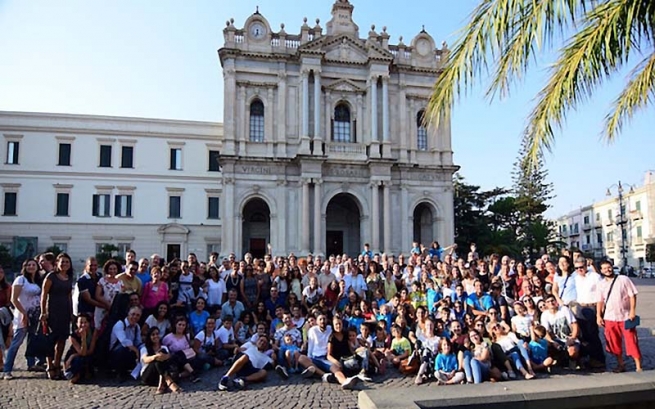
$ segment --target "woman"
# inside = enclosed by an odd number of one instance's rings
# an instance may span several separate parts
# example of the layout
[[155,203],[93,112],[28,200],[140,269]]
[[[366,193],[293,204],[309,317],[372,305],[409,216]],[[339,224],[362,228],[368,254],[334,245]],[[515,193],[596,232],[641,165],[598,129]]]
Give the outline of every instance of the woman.
[[195,349],[193,350],[187,330],[187,319],[184,317],[179,317],[175,320],[174,327],[174,331],[163,338],[162,344],[167,347],[169,352],[172,356],[175,369],[182,370],[180,377],[188,377],[194,383],[201,381],[196,375],[191,364],[196,357]]
[[259,299],[260,295],[260,286],[259,282],[257,278],[254,274],[253,267],[249,265],[245,267],[245,271],[244,276],[240,283],[240,291],[245,307],[249,310],[253,308],[256,304]]
[[[28,337],[28,343],[37,326],[40,313],[40,303],[41,289],[39,285],[35,283],[35,277],[38,272],[38,265],[36,261],[31,259],[25,261],[22,265],[21,274],[14,279],[12,286],[12,292],[11,301],[14,306],[14,314],[12,326],[14,336],[13,337],[5,358],[3,369],[5,381],[13,379],[12,371],[17,353],[25,338]],[[35,367],[36,357],[26,356],[28,369],[32,370]]]
[[203,298],[199,298],[195,304],[195,310],[189,314],[189,318],[190,330],[192,336],[194,336],[205,328],[206,322],[210,316],[209,312],[205,310],[206,302]]
[[216,326],[216,322],[215,318],[211,317],[207,319],[204,330],[199,332],[195,337],[193,341],[193,348],[197,354],[198,360],[203,363],[204,368],[213,367],[218,367],[223,365],[223,362],[216,357],[217,347],[217,339],[214,333]]
[[146,317],[154,313],[157,307],[160,302],[167,302],[169,299],[169,291],[168,286],[165,282],[161,281],[161,269],[158,265],[151,269],[151,281],[147,282],[144,287],[142,292],[141,301],[144,310],[144,314]]
[[160,333],[158,327],[151,327],[146,334],[144,346],[141,347],[140,356],[142,365],[141,370],[141,375],[142,383],[146,385],[153,386],[157,385],[156,395],[165,393],[168,387],[174,393],[182,392],[182,390],[171,377],[173,363],[172,356],[167,347],[163,346],[160,341]]
[[[11,313],[10,308],[11,303],[11,285],[7,282],[5,272],[0,264],[0,307],[9,318]],[[0,366],[2,366],[5,351],[8,349],[11,341],[12,331],[11,321],[8,321],[5,326],[0,322]]]
[[208,267],[208,278],[204,281],[203,288],[204,293],[207,295],[207,309],[209,313],[213,315],[220,306],[224,303],[226,291],[225,281],[220,278],[220,274],[217,268],[213,264]]
[[146,334],[151,328],[156,327],[159,329],[159,335],[166,335],[170,330],[171,326],[170,321],[168,316],[169,310],[169,304],[165,301],[160,301],[157,305],[153,314],[149,315],[146,319],[141,331],[142,334]]
[[540,322],[540,319],[541,313],[536,306],[535,302],[533,298],[533,297],[525,295],[522,299],[521,299],[527,310],[527,315],[531,317],[533,320],[533,322]]
[[332,280],[328,285],[323,298],[326,302],[326,306],[331,310],[336,306],[339,298],[340,291],[339,286],[339,282],[336,280]]
[[72,312],[72,289],[74,281],[73,275],[72,262],[71,258],[65,253],[61,253],[56,257],[55,270],[47,275],[43,284],[41,296],[41,315],[40,319],[43,324],[48,326],[51,332],[51,338],[54,342],[54,357],[47,357],[48,365],[47,373],[49,379],[59,379],[62,377],[61,362],[66,341],[70,334],[70,328]]
[[238,340],[239,344],[243,344],[249,340],[252,335],[256,332],[256,326],[253,322],[252,315],[249,311],[244,311],[241,315],[239,319],[234,325],[234,330],[235,338]]
[[474,286],[475,278],[471,270],[467,268],[466,268],[462,270],[462,283],[464,290],[467,294],[471,294],[475,293],[475,288]]
[[260,263],[257,269],[256,277],[259,284],[260,294],[264,300],[270,298],[270,289],[273,284],[273,275],[275,272],[275,265],[271,260],[264,262]]
[[[524,377],[527,380],[533,379],[535,376],[528,353],[523,344],[514,334],[507,330],[504,324],[492,323],[489,326],[489,331],[491,334],[494,343],[501,347],[505,355],[511,360],[515,367]],[[514,379],[517,377],[512,369],[508,371],[510,379]]]
[[371,300],[375,291],[381,288],[382,282],[380,274],[378,272],[378,266],[376,262],[371,261],[368,266],[368,272],[365,281],[367,286],[366,295],[368,300]]
[[315,276],[310,278],[308,286],[303,289],[302,296],[302,305],[306,310],[310,310],[313,306],[317,304],[323,293],[322,289],[318,285],[318,280]]
[[290,293],[296,294],[297,299],[302,299],[302,275],[301,271],[299,267],[294,267],[291,271],[290,289]]
[[283,300],[287,300],[287,299],[291,285],[290,284],[289,270],[286,265],[281,268],[280,273],[273,281],[273,286],[277,288],[279,295]]
[[471,355],[465,353],[464,360],[464,367],[468,382],[477,384],[489,379],[500,380],[501,376],[500,372],[497,368],[493,368],[491,362],[491,353],[489,345],[485,342],[481,333],[474,329],[469,329],[469,337],[471,344]]
[[[390,301],[394,297],[398,291],[397,285],[393,275],[393,271],[387,270],[385,273],[384,290],[385,298]],[[399,269],[398,264],[394,264],[393,269]]]
[[420,341],[420,346],[417,345],[417,349],[421,358],[421,364],[419,368],[418,373],[415,379],[415,384],[420,385],[433,375],[431,370],[434,366],[434,360],[437,355],[440,341],[440,337],[435,335],[435,323],[430,319],[426,319],[423,325],[423,330],[417,333],[417,340]]
[[264,302],[265,301],[259,301],[253,313],[253,318],[255,326],[261,322],[270,323],[271,318]]
[[556,275],[553,280],[552,293],[556,298],[559,305],[562,306],[567,306],[572,302],[576,301],[577,297],[576,284],[575,278],[576,274],[573,268],[573,264],[568,256],[560,256],[558,262],[559,268]]
[[71,384],[76,384],[84,377],[88,379],[92,374],[92,368],[93,358],[98,337],[98,332],[91,326],[91,316],[83,313],[76,318],[76,329],[71,334],[69,339],[71,345],[66,355],[65,362],[65,377],[69,380]]
[[123,282],[115,277],[121,270],[121,264],[111,258],[103,265],[103,275],[99,280],[96,289],[95,298],[99,303],[103,304],[103,307],[96,307],[94,317],[94,326],[102,332],[104,329],[105,319],[108,314],[115,296],[122,291],[123,286]]

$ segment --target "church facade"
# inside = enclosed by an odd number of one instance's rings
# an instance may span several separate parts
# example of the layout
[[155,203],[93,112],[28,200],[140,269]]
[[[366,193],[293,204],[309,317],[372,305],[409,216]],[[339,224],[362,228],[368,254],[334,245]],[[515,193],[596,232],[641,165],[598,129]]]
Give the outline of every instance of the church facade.
[[[283,25],[275,32],[259,10],[250,16],[239,29],[231,19],[223,30],[225,44],[218,50],[224,81],[223,124],[196,122],[56,114],[0,113],[0,135],[4,136],[0,181],[3,192],[0,243],[7,245],[16,237],[37,237],[40,251],[51,245],[65,246],[78,259],[95,253],[99,245],[109,243],[134,248],[142,255],[157,252],[168,258],[194,251],[203,259],[209,251],[263,254],[270,243],[274,253],[358,253],[366,241],[373,251],[408,252],[412,241],[452,243],[454,231],[452,174],[458,169],[453,163],[450,122],[433,131],[423,126],[423,115],[447,47],[437,48],[433,38],[422,29],[409,43],[390,44],[386,27],[378,33],[374,26],[363,36],[353,20],[354,7],[348,0],[336,0],[326,25],[302,23],[299,34],[287,34]],[[48,145],[59,154],[50,165],[38,152]]]

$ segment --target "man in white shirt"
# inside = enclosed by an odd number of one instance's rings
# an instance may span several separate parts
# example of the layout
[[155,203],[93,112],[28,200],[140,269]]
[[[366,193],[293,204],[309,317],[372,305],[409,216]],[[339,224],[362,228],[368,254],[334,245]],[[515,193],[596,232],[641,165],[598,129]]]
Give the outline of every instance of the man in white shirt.
[[266,379],[267,373],[265,368],[268,364],[272,364],[273,359],[265,353],[269,347],[269,341],[266,335],[262,334],[258,339],[255,345],[249,344],[247,347],[241,348],[239,354],[231,367],[218,383],[218,391],[224,391],[228,390],[231,381],[237,389],[243,389],[247,383],[262,382]]
[[129,310],[127,318],[116,323],[112,329],[110,340],[110,361],[113,367],[119,376],[119,380],[123,381],[127,379],[127,371],[131,371],[137,364],[139,360],[140,348],[142,341],[140,328],[138,324],[142,313],[141,308],[137,307],[133,307]]
[[589,271],[585,257],[579,256],[574,261],[574,266],[577,274],[573,276],[575,280],[576,294],[577,309],[576,314],[582,335],[587,344],[583,352],[589,355],[590,359],[589,365],[594,369],[601,370],[605,369],[605,355],[602,343],[599,336],[599,330],[596,317],[597,311],[597,304],[600,299],[598,287],[603,278],[594,271]]

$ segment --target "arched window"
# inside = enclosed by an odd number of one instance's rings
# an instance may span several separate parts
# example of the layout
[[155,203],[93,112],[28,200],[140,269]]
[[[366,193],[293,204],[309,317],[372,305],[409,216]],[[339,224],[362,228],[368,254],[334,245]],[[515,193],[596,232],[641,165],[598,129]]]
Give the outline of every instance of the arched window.
[[264,142],[264,106],[260,99],[254,99],[250,105],[249,139],[252,142]]
[[417,120],[417,146],[418,150],[424,151],[428,149],[428,143],[427,130],[424,124],[424,115],[426,111],[422,110],[418,112],[416,120]]
[[334,142],[352,142],[351,131],[351,119],[350,110],[347,104],[343,103],[339,103],[335,108],[334,112],[333,131],[333,138],[332,138]]

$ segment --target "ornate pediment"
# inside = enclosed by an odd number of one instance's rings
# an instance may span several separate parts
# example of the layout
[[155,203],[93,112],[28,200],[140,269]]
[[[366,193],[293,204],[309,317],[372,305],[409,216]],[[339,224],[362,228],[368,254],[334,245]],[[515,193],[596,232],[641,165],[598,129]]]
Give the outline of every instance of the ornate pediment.
[[325,90],[344,92],[362,93],[366,91],[358,86],[352,81],[347,79],[341,79],[336,81],[335,81],[330,84],[325,86]]
[[343,34],[336,36],[324,36],[314,41],[305,44],[298,49],[299,53],[318,54],[322,54],[325,60],[335,62],[346,63],[365,64],[371,59],[393,61],[393,55],[389,52],[380,47],[368,42],[355,38],[348,34]]

